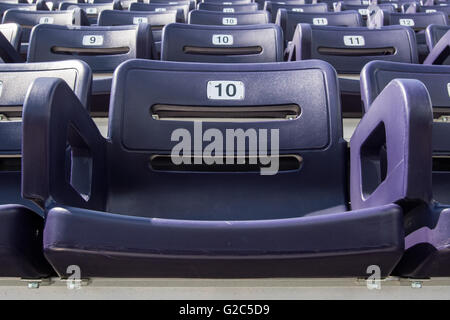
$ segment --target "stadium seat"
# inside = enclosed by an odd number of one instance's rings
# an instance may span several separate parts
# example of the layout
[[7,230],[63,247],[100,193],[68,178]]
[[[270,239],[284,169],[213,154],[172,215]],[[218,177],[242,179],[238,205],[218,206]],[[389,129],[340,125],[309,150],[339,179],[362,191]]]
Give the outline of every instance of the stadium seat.
[[4,2],[0,2],[0,16],[3,16],[4,12],[10,9],[31,10],[48,10],[48,8],[46,4],[42,1],[38,1],[38,2],[30,4],[28,3],[16,3]]
[[[427,90],[418,82],[394,81],[381,96],[381,111],[393,116],[386,126],[389,133],[387,155],[396,170],[389,172],[381,188],[390,192],[366,209],[348,211],[346,168],[346,143],[343,139],[337,78],[334,69],[329,64],[319,61],[264,64],[211,64],[132,60],[122,64],[114,75],[108,138],[103,138],[92,119],[62,80],[43,78],[36,80],[30,89],[25,106],[23,152],[23,195],[45,205],[48,213],[44,230],[44,254],[60,276],[66,276],[67,265],[79,265],[83,278],[98,277],[326,277],[367,276],[367,267],[376,264],[384,277],[389,274],[402,256],[404,244],[402,210],[395,203],[411,195],[412,181],[399,179],[397,173],[416,166],[407,156],[421,146],[411,142],[410,132],[422,123],[409,120],[406,115],[416,108],[430,108]],[[231,143],[225,157],[217,151],[223,142],[216,139],[227,135],[234,140],[236,130],[251,139],[252,129],[261,135],[259,154],[266,160],[268,155],[262,141],[271,140],[271,157],[280,153],[278,171],[261,174],[261,170],[270,168],[245,162],[255,154]],[[173,162],[171,155],[183,136],[186,146],[185,163]],[[214,157],[206,151],[215,137],[217,144]],[[192,141],[189,137],[194,139],[194,157],[189,151]],[[69,158],[66,145],[76,150]],[[221,164],[220,159],[234,162],[228,165]],[[52,175],[44,169],[52,164]],[[368,111],[369,118],[380,113]],[[392,114],[393,105],[401,111]],[[370,124],[361,129],[371,130]]]
[[328,11],[327,5],[323,3],[315,4],[291,4],[289,1],[288,3],[278,2],[266,1],[265,3],[264,10],[268,11],[271,15],[272,22],[275,23],[277,15],[279,9],[286,9],[287,11],[300,12],[304,12],[323,13]]
[[[177,1],[159,0],[152,0],[151,3],[153,4],[162,3],[162,4],[166,3],[171,4],[185,5],[187,4],[189,5],[188,9],[189,11],[197,9],[196,8],[197,4],[197,0],[181,0]],[[146,1],[146,3],[150,3],[151,2]]]
[[450,30],[450,26],[436,25],[430,25],[426,28],[425,33],[426,41],[429,51],[431,51],[443,36]]
[[283,61],[283,39],[282,32],[279,26],[274,24],[256,25],[228,26],[219,26],[184,24],[176,23],[167,25],[163,30],[162,39],[161,60],[193,62],[240,63],[253,63]]
[[85,61],[91,68],[93,72],[92,101],[91,110],[94,115],[104,115],[108,110],[109,95],[111,87],[112,74],[117,66],[123,61],[134,58],[142,58],[149,59],[156,56],[150,25],[144,23],[137,25],[106,27],[102,26],[75,27],[40,24],[33,29],[31,34],[27,62],[34,62],[57,61],[76,58]]
[[442,12],[446,14],[447,14],[448,17],[450,17],[450,6],[448,5],[444,6],[440,5],[435,5],[437,6],[418,6],[417,9],[418,12],[424,12],[429,13],[438,12]]
[[22,30],[21,26],[16,23],[3,23],[1,24],[0,25],[0,32],[9,42],[13,48],[17,51],[19,52],[22,35]]
[[52,270],[43,256],[42,241],[42,236],[44,221],[42,208],[31,201],[21,198],[21,152],[22,122],[14,118],[21,115],[24,102],[28,88],[37,77],[57,77],[63,80],[74,92],[83,108],[87,107],[92,75],[89,67],[83,62],[73,60],[69,61],[48,63],[30,63],[0,64],[1,93],[0,100],[0,112],[6,120],[0,121],[0,190],[0,276],[5,277],[40,278],[52,274]]
[[148,23],[151,27],[153,38],[157,53],[157,58],[159,57],[161,48],[161,35],[163,27],[167,24],[177,22],[177,11],[171,11],[158,12],[152,11],[129,11],[109,10],[103,10],[100,14],[98,21],[98,26],[107,26],[130,25],[142,23]]
[[289,53],[289,60],[321,59],[331,63],[335,68],[339,76],[343,110],[346,116],[359,116],[362,110],[361,106],[359,76],[361,70],[365,64],[373,60],[380,60],[410,63],[418,63],[415,35],[413,30],[404,26],[388,26],[377,29],[370,29],[362,27],[344,27],[320,26],[305,24],[298,24],[288,49]]
[[[370,110],[373,102],[383,89],[394,78],[409,79],[416,79],[422,82],[428,90],[434,113],[434,123],[431,110],[424,110],[420,108],[411,110],[410,119],[428,116],[428,120],[423,126],[410,129],[415,130],[411,134],[416,137],[411,143],[424,146],[415,154],[409,154],[420,166],[411,170],[405,175],[414,180],[416,186],[426,186],[426,189],[402,203],[405,213],[406,251],[401,261],[395,270],[395,274],[411,278],[448,277],[450,273],[450,183],[449,159],[450,151],[449,136],[450,125],[442,116],[448,115],[450,110],[449,90],[450,66],[432,66],[374,61],[365,66],[361,74],[361,91],[365,109]],[[399,112],[396,106],[392,104],[393,112]]]
[[71,25],[89,25],[89,22],[85,12],[77,8],[78,9],[63,11],[44,11],[40,10],[36,11],[28,11],[17,9],[9,9],[4,14],[2,23],[16,23],[20,25],[22,29],[22,35],[20,49],[20,53],[26,57],[28,49],[29,35],[30,37],[31,30],[35,25],[42,24]]
[[188,20],[188,24],[215,25],[241,25],[262,24],[266,24],[270,22],[270,16],[268,12],[264,10],[258,10],[256,11],[244,12],[226,13],[218,11],[194,10],[189,13]]
[[384,12],[382,13],[394,12],[396,11],[395,7],[393,4],[387,3],[369,6],[370,5],[358,5],[346,4],[342,2],[337,2],[335,6],[335,11],[339,12],[344,11],[352,10],[354,11],[358,11],[362,18],[364,23],[367,24],[368,17],[371,10],[371,8],[375,8],[376,7],[382,10]]
[[447,26],[448,22],[447,15],[441,12],[434,12],[430,13],[385,13],[385,17],[383,20],[386,22],[385,25],[402,25],[410,27],[416,32],[416,38],[419,57],[419,61],[420,63],[424,61],[429,52],[426,42],[425,30],[430,24]]
[[306,12],[300,12],[288,11],[285,9],[279,9],[277,18],[276,19],[276,23],[282,27],[285,41],[291,41],[297,24],[302,23],[317,25],[341,26],[352,27],[357,27],[362,26],[362,20],[360,15],[355,11],[333,12],[314,13]]
[[120,10],[122,9],[119,1],[117,0],[113,2],[103,3],[74,3],[64,2],[60,3],[59,8],[60,11],[73,9],[78,8],[82,9],[86,14],[88,18],[90,24],[93,25],[97,24],[99,14],[104,10]]
[[210,2],[206,3],[205,2],[201,2],[197,5],[197,9],[201,10],[218,11],[229,13],[254,11],[258,10],[258,4],[254,3],[244,4],[226,4],[229,2],[221,3],[214,3]]
[[129,11],[153,11],[160,12],[173,11],[177,11],[177,22],[183,22],[187,21],[187,17],[189,12],[189,3],[187,2],[180,4],[158,3],[144,3],[136,2],[130,4]]

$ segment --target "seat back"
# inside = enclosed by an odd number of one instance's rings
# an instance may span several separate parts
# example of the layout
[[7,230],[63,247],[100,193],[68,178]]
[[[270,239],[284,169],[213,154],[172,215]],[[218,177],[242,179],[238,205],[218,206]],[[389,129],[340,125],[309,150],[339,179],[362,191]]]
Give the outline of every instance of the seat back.
[[[159,3],[165,3],[183,5],[188,4],[189,6],[189,11],[196,9],[197,4],[197,0],[180,0],[176,1],[158,0],[153,0],[150,2],[154,4]],[[138,2],[137,0],[136,2]]]
[[33,3],[34,4],[24,3],[16,3],[4,2],[0,2],[0,16],[3,16],[4,12],[10,9],[29,10],[37,10],[37,4]]
[[[109,171],[109,191],[107,211],[166,218],[197,220],[248,220],[285,218],[346,210],[345,143],[342,138],[339,96],[336,75],[331,65],[320,61],[262,64],[208,64],[134,60],[121,64],[114,76],[111,96],[108,157],[111,161]],[[250,163],[250,157],[255,161],[257,139],[259,144],[259,152],[273,156],[276,152],[276,141],[279,141],[280,164],[277,172],[261,172],[260,164]],[[176,153],[182,139],[189,146],[182,152]],[[225,160],[224,165],[217,160],[215,164],[207,165],[215,154],[213,158]],[[186,161],[177,165],[178,155],[185,156]],[[216,147],[212,150],[211,140],[216,141]],[[210,157],[207,149],[213,152]]]
[[59,4],[59,10],[61,11],[74,9],[79,8],[85,12],[88,18],[90,24],[97,24],[99,14],[104,10],[114,10],[119,2],[115,2],[103,3],[77,3],[63,2]]
[[162,39],[161,60],[177,61],[206,62],[225,62],[230,63],[243,62],[269,62],[282,61],[283,57],[283,41],[282,32],[279,26],[273,24],[257,25],[227,26],[218,26],[183,24],[176,23],[165,26],[163,30]]
[[197,9],[202,10],[217,11],[226,12],[224,13],[245,12],[254,11],[258,10],[258,4],[254,3],[244,4],[237,4],[231,3],[231,4],[225,1],[226,2],[218,3],[214,3],[210,2],[206,3],[204,2],[200,2],[197,7]]
[[167,24],[176,22],[177,12],[175,11],[156,12],[154,11],[129,11],[109,10],[105,10],[100,13],[98,21],[98,26],[109,26],[130,25],[134,25],[142,23],[150,24],[152,30],[153,36],[153,40],[160,43],[161,39],[162,28]]
[[182,22],[187,21],[189,10],[189,2],[182,2],[174,4],[166,3],[144,3],[136,2],[130,4],[129,11],[153,11],[160,12],[173,11],[177,11],[177,21]]
[[389,26],[378,29],[370,29],[362,27],[345,27],[319,26],[304,24],[299,24],[296,29],[296,33],[293,40],[296,44],[297,51],[296,54],[298,60],[313,59],[322,59],[332,64],[336,69],[339,74],[359,74],[364,65],[373,60],[382,60],[399,62],[414,63],[418,62],[415,36],[414,32],[408,27],[400,26]]
[[32,62],[36,62],[66,60],[76,58],[84,61],[89,64],[94,73],[112,73],[117,66],[124,61],[134,58],[151,58],[153,55],[153,44],[150,26],[146,24],[123,26],[106,27],[102,26],[91,27],[76,27],[42,24],[34,27],[31,34],[27,61]]
[[18,52],[19,49],[22,36],[22,29],[18,24],[14,23],[3,23],[1,24],[0,25],[0,31],[3,35],[11,44]]
[[443,36],[450,30],[450,26],[438,25],[429,25],[426,29],[425,33],[426,41],[428,47],[430,51],[431,51]]
[[[342,3],[340,1],[336,7],[336,11],[343,11],[354,10],[358,12],[361,16],[363,20],[363,21],[367,23],[368,17],[370,13],[369,5],[361,4],[358,5]],[[383,11],[383,13],[395,12],[396,10],[395,6],[392,4],[388,3],[384,3],[382,4],[378,4],[377,7]]]
[[204,0],[201,2],[210,3],[217,3],[222,4],[224,2],[228,2],[234,4],[248,4],[253,3],[253,0]]
[[266,24],[270,22],[270,16],[268,12],[264,10],[260,10],[248,12],[244,12],[226,13],[218,11],[194,10],[189,13],[188,20],[188,24],[215,25],[241,25],[262,24]]
[[357,27],[362,26],[362,20],[360,15],[355,11],[333,12],[324,12],[320,13],[302,12],[288,11],[285,9],[279,9],[277,14],[276,23],[281,26],[284,35],[285,41],[290,41],[292,38],[297,24],[302,23],[317,25],[341,26],[350,27]]
[[450,6],[448,5],[442,6],[444,5],[437,5],[433,6],[418,6],[417,9],[418,12],[432,13],[435,12],[442,12],[448,16],[449,18],[450,14]]
[[293,4],[289,2],[286,3],[282,2],[278,2],[266,1],[263,8],[271,14],[271,21],[275,23],[279,9],[285,9],[286,11],[299,12],[304,12],[323,13],[328,11],[327,4],[323,3],[315,4]]
[[423,30],[432,24],[439,25],[443,25],[447,26],[448,22],[447,15],[441,12],[423,13],[394,13],[387,13],[387,18],[390,25],[400,25],[407,26],[413,28],[416,32]]
[[34,11],[27,11],[16,9],[10,9],[5,12],[2,23],[18,23],[23,29],[22,42],[28,43],[31,30],[35,25],[42,24],[71,25],[85,25],[89,24],[85,13],[79,9],[64,11],[44,11],[40,10]]
[[433,66],[427,65],[396,63],[378,61],[374,61],[365,66],[361,74],[361,86],[362,98],[365,110],[368,110],[371,104],[384,88],[390,81],[397,78],[406,79],[417,79],[424,83],[429,93],[432,102],[435,121],[433,124],[433,173],[432,179],[433,185],[433,195],[434,199],[442,203],[450,204],[450,141],[448,138],[450,135],[450,124],[446,120],[450,114],[450,66]]

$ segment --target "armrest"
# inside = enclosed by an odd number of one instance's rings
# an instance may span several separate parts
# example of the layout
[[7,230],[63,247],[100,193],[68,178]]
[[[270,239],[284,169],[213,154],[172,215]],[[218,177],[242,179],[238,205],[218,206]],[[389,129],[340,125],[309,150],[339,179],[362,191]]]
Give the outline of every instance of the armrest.
[[285,56],[287,55],[288,61],[297,61],[309,59],[311,58],[311,48],[312,30],[310,24],[297,24],[292,40],[289,43],[285,52]]
[[20,53],[16,51],[14,47],[11,44],[4,36],[1,32],[0,34],[0,58],[6,63],[21,63],[26,62],[20,54]]
[[449,57],[450,53],[450,31],[447,31],[445,35],[441,38],[431,51],[423,63],[425,65],[442,65],[447,58]]
[[106,141],[101,135],[96,125],[90,117],[87,111],[63,79],[55,78],[38,78],[31,85],[25,99],[23,111],[22,164],[22,196],[32,200],[42,207],[50,200],[54,200],[59,204],[64,204],[97,210],[103,210],[106,191],[106,167],[105,163],[106,151]]
[[351,165],[350,174],[350,192],[352,209],[358,209],[382,205],[403,200],[416,200],[430,202],[432,195],[431,179],[432,169],[432,127],[433,121],[431,101],[427,90],[423,83],[417,80],[397,79],[391,81],[374,101],[354,132],[350,144]]

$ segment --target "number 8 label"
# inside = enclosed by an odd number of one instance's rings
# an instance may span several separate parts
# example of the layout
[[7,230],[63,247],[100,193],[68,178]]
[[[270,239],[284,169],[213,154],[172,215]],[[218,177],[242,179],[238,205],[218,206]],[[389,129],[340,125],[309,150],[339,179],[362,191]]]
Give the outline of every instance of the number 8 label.
[[103,36],[99,35],[87,35],[83,37],[82,41],[82,45],[87,46],[98,46],[103,45]]

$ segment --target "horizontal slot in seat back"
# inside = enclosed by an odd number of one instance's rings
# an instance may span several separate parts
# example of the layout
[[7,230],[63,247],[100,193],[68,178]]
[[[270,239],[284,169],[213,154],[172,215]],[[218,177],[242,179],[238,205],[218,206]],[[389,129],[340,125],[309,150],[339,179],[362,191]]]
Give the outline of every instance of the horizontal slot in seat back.
[[69,25],[84,25],[88,24],[86,15],[79,10],[55,11],[46,11],[42,10],[32,11],[28,11],[17,9],[11,9],[6,11],[3,17],[3,23],[18,23],[22,28],[23,32],[21,42],[27,43],[32,29],[35,25],[42,24]]
[[279,9],[277,14],[276,23],[281,26],[284,35],[285,41],[291,41],[297,24],[302,23],[306,23],[316,25],[340,26],[353,27],[358,27],[363,26],[361,16],[355,11],[331,12],[322,12],[318,13],[312,12],[301,12],[289,11],[285,9]]
[[268,12],[263,10],[254,11],[248,12],[239,12],[229,13],[217,11],[198,10],[194,10],[189,13],[188,22],[190,24],[215,25],[230,25],[228,26],[238,25],[266,24],[270,22],[270,16]]
[[134,58],[150,58],[153,50],[150,26],[146,24],[108,27],[103,26],[91,27],[59,26],[55,25],[41,24],[34,28],[31,35],[27,61],[32,62],[52,61],[74,59],[79,59],[85,61],[91,68],[94,73],[112,73],[117,66],[122,62]]
[[277,14],[280,9],[284,9],[290,12],[302,12],[323,13],[328,11],[327,4],[323,3],[311,4],[300,4],[288,2],[287,3],[279,2],[266,1],[264,6],[264,10],[268,11],[271,15],[271,23],[276,21]]
[[410,63],[417,63],[417,55],[415,34],[410,28],[402,26],[389,26],[378,29],[370,29],[362,27],[351,28],[349,27],[317,26],[304,24],[298,24],[293,41],[297,43],[297,60],[306,59],[321,59],[326,61],[333,65],[339,74],[354,74],[358,75],[365,64],[373,60],[380,60]]
[[162,39],[161,60],[194,62],[243,63],[250,62],[254,63],[261,62],[271,62],[282,61],[282,55],[283,45],[282,32],[279,26],[274,24],[258,25],[224,26],[202,25],[193,25],[176,23],[165,26],[163,30]]
[[[412,205],[405,204],[405,212],[406,252],[395,273],[403,276],[420,278],[450,276],[448,241],[450,237],[450,222],[449,218],[450,198],[450,142],[448,138],[450,134],[450,125],[447,120],[450,113],[450,66],[440,66],[383,62],[378,60],[368,64],[361,73],[361,90],[365,109],[369,110],[372,103],[378,95],[392,79],[415,79],[421,81],[427,88],[432,105],[434,117],[432,128],[432,147],[430,151],[425,150],[416,157],[429,157],[432,153],[432,166],[421,168],[421,172],[412,172],[413,176],[419,183],[426,183],[418,179],[426,175],[431,175],[432,192],[429,203],[423,204],[419,202],[414,207],[414,199],[411,199]],[[415,116],[421,116],[418,112]],[[419,131],[422,128],[414,128]]]
[[22,28],[16,23],[4,23],[0,24],[0,32],[11,44],[13,48],[17,51],[19,50],[22,36]]
[[[339,101],[335,73],[329,64],[318,61],[298,62],[286,64],[200,64],[133,60],[122,64],[115,73],[110,110],[109,136],[111,141],[108,157],[110,161],[110,184],[107,211],[131,215],[192,220],[244,220],[275,219],[346,210],[345,169],[345,145],[342,139]],[[254,147],[257,141],[262,155],[276,156],[278,142],[279,164],[263,164]],[[177,147],[182,140],[192,149],[176,153]],[[214,139],[218,150],[208,154],[208,146]],[[177,162],[176,154],[190,158],[185,162]],[[211,160],[213,156],[223,159],[223,163]],[[227,151],[226,143],[232,144]],[[208,137],[212,133],[217,139]],[[133,197],[133,205],[128,201]]]
[[442,203],[450,204],[450,143],[448,137],[450,133],[450,125],[444,121],[450,113],[450,66],[413,65],[400,63],[390,63],[378,61],[374,61],[363,69],[361,86],[362,94],[362,98],[366,112],[373,101],[387,84],[394,78],[415,79],[419,80],[425,84],[429,93],[432,102],[435,121],[433,127],[433,152],[434,160],[433,185],[434,199]]

